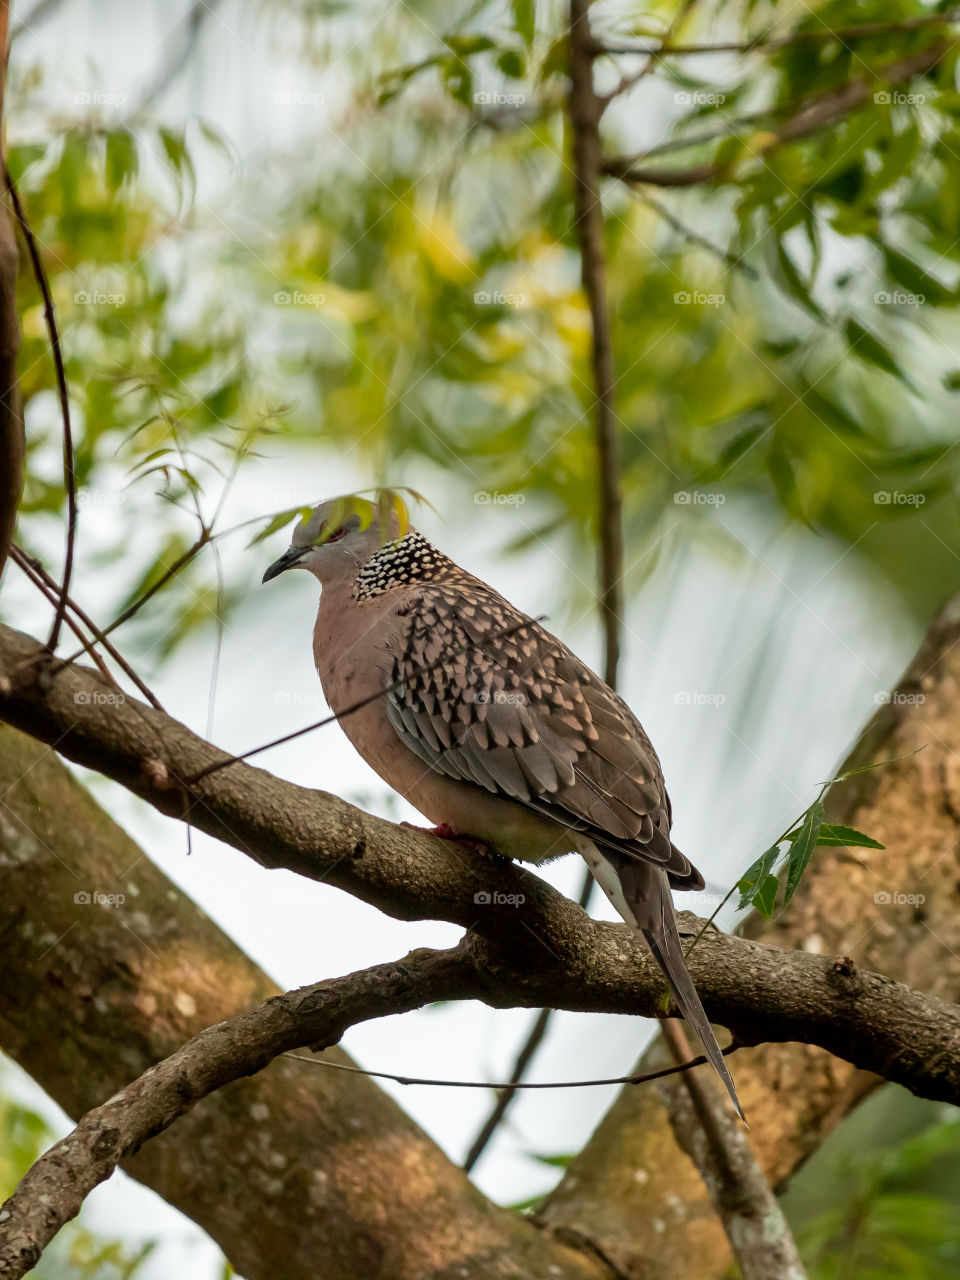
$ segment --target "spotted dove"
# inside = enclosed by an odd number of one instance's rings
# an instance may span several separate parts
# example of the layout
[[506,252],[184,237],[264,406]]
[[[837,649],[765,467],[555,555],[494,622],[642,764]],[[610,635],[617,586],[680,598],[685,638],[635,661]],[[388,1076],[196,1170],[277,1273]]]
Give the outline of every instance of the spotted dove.
[[296,527],[290,548],[264,572],[264,583],[293,567],[310,570],[323,586],[314,632],[314,655],[325,696],[359,754],[386,782],[436,825],[436,833],[481,842],[497,853],[537,863],[578,851],[623,919],[642,933],[686,1017],[742,1116],[732,1080],[686,966],[669,889],[702,889],[703,877],[670,839],[671,809],[657,755],[644,730],[623,699],[555,637],[437,549],[417,530],[362,517],[337,500],[319,505]]

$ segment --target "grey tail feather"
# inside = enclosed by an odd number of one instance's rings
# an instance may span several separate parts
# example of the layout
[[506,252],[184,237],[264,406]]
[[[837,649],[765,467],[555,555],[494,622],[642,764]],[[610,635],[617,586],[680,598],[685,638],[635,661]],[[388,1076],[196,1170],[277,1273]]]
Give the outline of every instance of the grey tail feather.
[[645,864],[626,863],[612,858],[605,850],[603,856],[612,863],[620,879],[624,898],[672,991],[683,1016],[695,1030],[708,1060],[720,1077],[740,1118],[747,1123],[733,1081],[687,967],[666,876],[661,869]]

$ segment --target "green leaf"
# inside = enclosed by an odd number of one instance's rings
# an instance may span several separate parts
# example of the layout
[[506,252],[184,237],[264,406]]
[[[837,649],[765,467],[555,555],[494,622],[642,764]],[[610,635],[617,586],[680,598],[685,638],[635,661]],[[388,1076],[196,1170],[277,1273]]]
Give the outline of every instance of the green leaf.
[[764,877],[754,896],[753,901],[754,907],[765,919],[769,919],[773,913],[777,895],[780,885],[779,879],[775,875],[769,874]]
[[273,516],[265,527],[251,539],[247,546],[252,547],[264,541],[274,533],[287,526],[297,517],[306,518],[310,515],[310,507],[304,507],[285,510]]
[[816,846],[823,819],[823,802],[819,798],[807,811],[802,823],[791,838],[791,847],[788,857],[786,887],[784,897],[784,908],[788,905],[797,890],[810,858]]
[[841,824],[834,824],[822,823],[816,844],[823,846],[856,847],[863,847],[883,850],[885,846],[880,842],[855,828]]
[[512,7],[514,19],[514,28],[529,49],[533,42],[535,31],[535,0],[512,0]]
[[738,904],[739,911],[755,903],[755,895],[771,872],[780,854],[780,842],[766,850],[751,866],[738,881],[737,886],[741,894]]
[[868,329],[853,317],[848,317],[845,326],[845,333],[851,352],[863,360],[897,377],[909,385],[910,380],[886,346]]
[[107,185],[111,191],[117,191],[125,181],[134,179],[137,175],[139,164],[137,149],[133,135],[126,129],[108,133],[106,140],[106,171]]

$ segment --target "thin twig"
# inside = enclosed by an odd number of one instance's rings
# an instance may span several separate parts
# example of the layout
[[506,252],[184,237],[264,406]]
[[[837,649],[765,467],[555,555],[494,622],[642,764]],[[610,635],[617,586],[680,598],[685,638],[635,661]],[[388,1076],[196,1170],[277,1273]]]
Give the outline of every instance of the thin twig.
[[595,438],[598,462],[598,505],[600,604],[605,653],[604,678],[615,688],[620,651],[620,628],[623,609],[622,580],[623,551],[622,504],[619,483],[619,452],[616,431],[612,346],[607,300],[603,213],[599,189],[602,158],[599,127],[603,106],[593,83],[593,46],[586,0],[570,0],[570,90],[568,104],[571,125],[576,227],[580,250],[582,283],[592,319],[592,361],[596,400]]
[[[188,564],[211,539],[210,529],[204,528],[200,536],[164,573],[156,582],[132,603],[100,633],[101,640],[135,615],[159,590]],[[61,660],[60,667],[69,666],[91,648],[89,644]]]
[[[789,1227],[773,1191],[750,1146],[743,1129],[710,1080],[688,1071],[683,1077],[683,1089],[676,1091],[668,1114],[680,1147],[691,1157],[700,1172],[718,1214],[744,1280],[804,1280],[806,1274]],[[676,1062],[685,1062],[691,1051],[683,1027],[672,1021],[662,1023],[662,1033]]]
[[694,56],[724,53],[749,53],[760,50],[780,48],[803,42],[821,43],[867,39],[880,35],[917,29],[932,25],[960,22],[960,8],[940,13],[902,20],[879,21],[841,29],[822,29],[792,33],[785,36],[759,36],[747,41],[726,41],[671,45],[666,38],[658,44],[641,45],[595,42],[595,55],[630,55],[647,56],[657,60],[667,56]]
[[[684,0],[673,16],[660,43],[646,51],[648,55],[646,60],[636,72],[622,77],[618,85],[608,94],[601,99],[604,108],[616,97],[634,87],[649,75],[657,67],[659,60],[671,50],[673,37],[696,4],[696,0]],[[599,56],[601,52],[609,52],[603,45],[599,48],[595,47],[594,56]]]
[[719,258],[727,265],[742,272],[750,278],[754,279],[758,278],[758,272],[738,255],[732,253],[715,244],[682,221],[661,202],[647,192],[634,189],[635,197],[654,211],[676,231],[690,241]]
[[[330,1069],[344,1071],[406,1085],[504,1090],[544,1090],[623,1085],[638,1085],[675,1075],[706,1064],[708,1060],[702,1055],[669,1067],[642,1074],[608,1078],[571,1081],[531,1082],[516,1080],[502,1083],[415,1077],[367,1069],[355,1065],[336,1062],[286,1051],[282,1056]],[[727,1056],[746,1046],[735,1041],[720,1051]]]
[[[122,670],[155,709],[163,711],[163,706],[131,665],[79,605],[72,598],[68,598],[67,605],[92,635],[92,643],[100,643]],[[45,569],[40,560],[20,548],[15,547],[21,559],[29,565],[50,589],[56,592],[60,591],[59,585]],[[85,636],[78,635],[86,650],[89,645]],[[89,649],[91,656],[96,662],[97,658],[95,650]],[[77,635],[76,629],[72,628]]]
[[[57,605],[59,585],[47,575],[42,576],[38,571],[39,563],[15,544],[10,548],[10,557],[28,579],[41,593],[50,604]],[[95,650],[91,650],[91,657],[100,672],[111,685],[119,689],[118,683],[102,658]],[[86,642],[86,636],[77,623],[69,615],[65,617],[65,624],[81,642]]]
[[[939,43],[908,57],[877,68],[871,77],[849,82],[811,99],[795,114],[776,129],[769,131],[750,154],[756,160],[777,147],[807,138],[848,115],[866,103],[874,92],[877,84],[894,84],[909,80],[935,67],[950,51],[952,44]],[[643,155],[613,157],[603,162],[602,172],[621,181],[670,188],[687,187],[715,181],[727,176],[730,166],[722,166],[712,160],[684,169],[666,169],[643,167],[638,164]]]
[[54,304],[49,284],[36,241],[8,167],[4,161],[4,176],[16,216],[26,243],[34,275],[43,299],[45,316],[55,368],[58,395],[63,426],[64,479],[67,497],[67,512],[68,518],[63,578],[56,605],[54,621],[46,645],[48,652],[53,653],[57,647],[67,605],[72,574],[78,513],[73,439],[71,426],[68,389]]

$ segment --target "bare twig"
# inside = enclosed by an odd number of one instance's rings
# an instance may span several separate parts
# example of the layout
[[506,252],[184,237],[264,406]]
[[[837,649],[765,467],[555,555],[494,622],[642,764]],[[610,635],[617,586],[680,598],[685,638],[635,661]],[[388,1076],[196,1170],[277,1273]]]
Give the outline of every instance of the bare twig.
[[[97,661],[96,651],[90,646],[100,644],[154,708],[163,711],[162,705],[135,670],[85,612],[71,597],[67,601],[68,606],[83,624],[92,637],[89,641],[73,627],[74,633],[84,646],[83,651],[89,651],[92,658]],[[31,556],[21,548],[14,547],[18,562],[26,571],[27,567],[36,574],[38,586],[41,582],[54,593],[59,593],[60,587],[36,557]]]
[[620,628],[623,609],[622,582],[623,547],[622,506],[619,482],[619,456],[614,408],[614,384],[612,346],[607,301],[603,214],[599,188],[602,158],[599,128],[603,105],[593,85],[593,46],[586,0],[570,0],[570,89],[568,107],[571,121],[576,227],[580,249],[582,282],[590,310],[592,326],[592,359],[596,400],[595,434],[598,462],[598,521],[600,552],[600,607],[605,643],[604,678],[615,687],[620,653]]
[[[704,1054],[675,1065],[644,1073],[609,1078],[568,1081],[530,1082],[514,1078],[505,1084],[482,1081],[417,1077],[367,1069],[353,1064],[343,1063],[287,1052],[284,1056],[320,1067],[350,1072],[378,1079],[385,1079],[402,1085],[507,1090],[545,1090],[620,1085],[639,1085],[669,1077],[709,1063]],[[744,1046],[734,1041],[721,1051],[726,1057]]]
[[[100,633],[100,643],[107,636],[139,612],[142,607],[178,573],[195,558],[198,553],[211,539],[211,531],[205,527],[197,540],[168,567],[160,578],[138,597]],[[90,645],[98,641],[94,640],[61,661],[60,666],[69,666],[90,649]]]
[[837,41],[842,43],[889,34],[909,31],[933,25],[950,24],[960,21],[960,10],[954,9],[910,19],[872,22],[846,28],[832,29],[826,27],[779,36],[758,36],[748,41],[726,41],[680,44],[671,44],[667,38],[656,44],[635,44],[601,41],[594,43],[595,55],[644,55],[657,59],[669,56],[692,56],[725,53],[751,53],[755,51],[781,48],[800,43],[826,43]]
[[[12,544],[10,557],[28,579],[41,593],[49,603],[55,606],[58,599],[58,584],[47,575],[41,576],[39,569],[39,562],[22,551],[17,545]],[[108,683],[116,688],[120,688],[106,664],[96,650],[92,650],[90,655],[98,669]],[[87,638],[86,634],[77,623],[68,615],[65,619],[65,623],[79,641],[85,643]]]
[[[675,1093],[670,1118],[678,1141],[699,1169],[713,1201],[744,1280],[805,1280],[806,1273],[782,1210],[751,1149],[746,1134],[710,1081],[695,1071],[683,1074],[683,1089]],[[661,1025],[664,1038],[677,1064],[688,1063],[690,1047],[681,1025],[666,1021]]]
[[62,588],[58,595],[53,624],[46,645],[49,652],[53,653],[57,647],[67,605],[72,574],[78,514],[73,440],[70,416],[69,396],[55,309],[49,284],[36,241],[8,167],[4,163],[4,176],[16,216],[25,240],[34,275],[42,296],[46,321],[54,363],[63,430],[64,481],[67,495],[67,533]]
[[[22,490],[25,443],[17,373],[17,358],[20,342],[20,332],[16,304],[18,259],[17,244],[5,200],[0,208],[0,576],[3,571],[13,537]],[[7,30],[10,8],[8,0],[0,0],[0,141],[3,136],[3,105],[6,76]]]
[[732,268],[741,271],[750,278],[756,279],[758,275],[757,271],[739,256],[723,249],[687,225],[661,202],[647,192],[637,189],[634,193],[637,198],[655,212],[677,232],[692,243],[706,250]]
[[[777,147],[807,138],[848,115],[868,101],[875,91],[877,84],[897,84],[928,71],[942,61],[952,44],[941,43],[879,68],[871,78],[855,80],[811,99],[794,115],[777,128],[766,132],[749,151],[753,158],[760,158]],[[602,173],[626,182],[672,188],[687,187],[716,181],[728,176],[729,166],[706,162],[684,169],[665,169],[641,166],[642,156],[617,156],[602,162]]]

